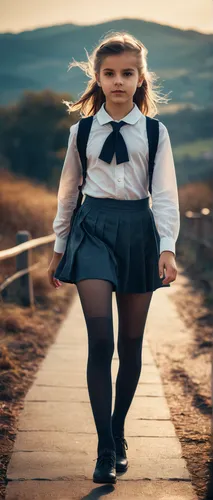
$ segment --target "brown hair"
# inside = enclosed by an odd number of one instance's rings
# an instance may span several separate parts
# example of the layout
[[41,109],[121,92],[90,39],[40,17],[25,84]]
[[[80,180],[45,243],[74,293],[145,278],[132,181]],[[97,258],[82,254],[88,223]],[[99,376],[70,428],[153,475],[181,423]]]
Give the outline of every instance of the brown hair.
[[144,115],[155,116],[158,112],[156,102],[168,103],[167,96],[160,96],[160,92],[156,89],[160,87],[155,86],[155,82],[158,78],[154,72],[148,71],[147,64],[147,55],[148,51],[141,41],[137,40],[134,36],[125,32],[117,32],[106,35],[89,57],[87,51],[88,62],[79,62],[75,61],[69,64],[69,69],[76,66],[82,69],[90,78],[86,88],[78,101],[74,102],[63,101],[68,107],[68,113],[79,110],[81,115],[88,116],[96,114],[105,100],[105,96],[102,90],[98,85],[95,77],[95,73],[99,74],[101,65],[104,58],[110,55],[123,53],[125,51],[131,51],[137,56],[137,64],[139,75],[144,77],[142,86],[138,87],[133,97],[133,100]]

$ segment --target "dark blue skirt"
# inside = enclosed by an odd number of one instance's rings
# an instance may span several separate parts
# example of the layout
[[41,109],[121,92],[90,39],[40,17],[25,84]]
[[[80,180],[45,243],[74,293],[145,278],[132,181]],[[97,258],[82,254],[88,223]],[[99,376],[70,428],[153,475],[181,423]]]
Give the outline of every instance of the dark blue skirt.
[[164,278],[160,279],[158,265],[160,253],[160,238],[155,223],[153,214],[149,204],[149,197],[136,200],[122,200],[110,198],[96,198],[85,194],[85,198],[76,215],[69,233],[64,254],[56,269],[54,277],[62,282],[75,283],[84,279],[102,279],[112,282],[114,291],[126,293],[143,293],[156,290],[157,288],[171,286],[161,284]]

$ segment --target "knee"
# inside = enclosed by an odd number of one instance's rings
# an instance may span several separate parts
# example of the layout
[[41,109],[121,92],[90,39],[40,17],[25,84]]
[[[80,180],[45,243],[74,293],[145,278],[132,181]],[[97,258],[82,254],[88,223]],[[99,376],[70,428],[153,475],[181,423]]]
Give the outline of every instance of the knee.
[[142,362],[142,337],[135,338],[127,337],[126,337],[121,338],[120,336],[118,340],[118,344],[117,348],[120,361],[125,361],[126,364],[131,363],[135,363],[134,364],[138,369],[141,368]]
[[107,361],[111,361],[114,351],[114,344],[113,325],[112,318],[90,318],[87,323],[88,331],[89,355],[98,362],[102,363]]
[[89,356],[93,358],[92,359],[101,364],[111,361],[113,356],[114,350],[114,342],[113,338],[109,337],[110,338],[102,338],[90,339],[89,346]]

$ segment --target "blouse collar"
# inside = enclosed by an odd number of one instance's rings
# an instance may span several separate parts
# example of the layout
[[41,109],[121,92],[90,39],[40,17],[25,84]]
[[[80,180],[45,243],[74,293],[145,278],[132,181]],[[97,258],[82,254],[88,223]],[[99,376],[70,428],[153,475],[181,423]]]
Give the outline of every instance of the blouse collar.
[[[132,110],[124,117],[122,119],[123,122],[124,121],[129,124],[135,124],[143,115],[145,119],[145,117],[136,104],[137,103],[133,103],[134,106]],[[113,120],[111,116],[108,114],[105,108],[105,102],[104,102],[99,110],[96,114],[96,116],[100,125],[103,125]],[[118,122],[122,120],[115,120],[114,121]]]

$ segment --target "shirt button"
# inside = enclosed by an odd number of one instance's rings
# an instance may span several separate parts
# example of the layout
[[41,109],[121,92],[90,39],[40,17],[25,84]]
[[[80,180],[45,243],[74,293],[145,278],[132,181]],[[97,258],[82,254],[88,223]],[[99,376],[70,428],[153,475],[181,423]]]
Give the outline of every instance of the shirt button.
[[118,180],[119,183],[121,180],[120,178],[116,180]]

